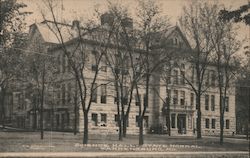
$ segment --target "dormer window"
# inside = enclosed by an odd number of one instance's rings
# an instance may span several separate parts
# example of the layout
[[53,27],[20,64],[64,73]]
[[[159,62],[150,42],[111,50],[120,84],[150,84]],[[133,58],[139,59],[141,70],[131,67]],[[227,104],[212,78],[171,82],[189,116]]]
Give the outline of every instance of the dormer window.
[[173,38],[173,43],[174,45],[178,45],[178,39],[177,38]]

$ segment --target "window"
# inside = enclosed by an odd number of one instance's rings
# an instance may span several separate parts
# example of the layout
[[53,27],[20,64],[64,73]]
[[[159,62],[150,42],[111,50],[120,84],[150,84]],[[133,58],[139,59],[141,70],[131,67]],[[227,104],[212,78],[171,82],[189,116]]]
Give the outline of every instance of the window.
[[94,124],[94,126],[97,126],[98,121],[98,117],[96,113],[92,113],[92,120]]
[[107,92],[106,91],[107,85],[105,84],[101,84],[101,103],[107,104],[106,103],[106,98]]
[[178,39],[177,38],[173,38],[173,43],[174,45],[178,45]]
[[128,103],[128,87],[124,86],[123,89],[123,98],[122,96],[123,100],[122,98],[123,104],[123,105],[127,105]]
[[92,68],[91,66],[92,71],[97,71],[98,69],[98,68],[96,64],[96,58],[98,54],[99,53],[95,50],[92,51],[92,57],[91,55],[92,59]]
[[144,106],[148,106],[147,101],[148,101],[145,93],[144,95],[144,99],[143,97],[144,105]]
[[65,73],[66,67],[66,56],[64,54],[62,57],[62,72]]
[[194,93],[191,93],[190,96],[190,104],[193,108],[194,104]]
[[229,98],[228,97],[224,97],[226,98],[224,99],[225,101],[225,105],[224,103],[225,107],[225,111],[228,112],[229,112]]
[[67,126],[69,126],[70,120],[70,113],[68,111],[66,114],[66,122]]
[[211,111],[215,111],[215,96],[213,95],[211,95]]
[[191,82],[194,83],[195,77],[195,69],[193,65],[191,69],[192,69],[191,80]]
[[57,72],[60,73],[61,71],[61,65],[62,67],[61,62],[61,55],[58,55],[57,59],[58,63],[58,65],[57,70],[58,68]]
[[93,85],[92,96],[92,97],[91,101],[96,103],[97,101],[97,85],[95,82]]
[[[148,116],[144,116],[143,119],[143,127],[146,127],[147,129],[148,125]],[[139,127],[139,117],[137,114],[136,119],[136,127]]]
[[185,83],[185,71],[181,71],[181,81],[180,81],[183,86]]
[[68,83],[67,97],[67,102],[70,103],[71,101],[71,83]]
[[171,75],[170,73],[167,77],[167,84],[171,84]]
[[185,104],[185,91],[180,91],[180,103],[183,107]]
[[173,73],[174,77],[174,84],[178,84],[178,71],[176,70],[173,71],[174,75]]
[[140,105],[141,97],[141,95],[135,95],[135,105],[138,106]]
[[107,114],[101,113],[101,122],[107,123]]
[[171,104],[171,90],[169,89],[166,90],[166,96],[168,97],[165,97],[169,100],[166,100],[166,104],[167,103]]
[[65,105],[65,84],[62,84],[62,105]]
[[215,79],[216,81],[215,71],[212,70],[211,73],[211,86],[215,86]]
[[56,101],[59,106],[61,103],[61,94],[59,89],[58,88],[57,95],[57,100]]
[[229,129],[230,123],[230,122],[227,118],[226,123],[226,129]]
[[212,119],[212,129],[215,129],[216,121],[216,119]]
[[136,115],[136,127],[139,127],[139,117],[140,116]]
[[107,63],[105,58],[102,59],[101,67],[101,71],[106,72],[107,70]]
[[178,104],[178,91],[176,90],[174,90],[173,103],[174,105]]
[[60,122],[59,123],[60,120],[60,118],[59,114],[56,114],[56,126],[59,126]]
[[171,122],[172,128],[176,128],[175,125],[175,121],[176,123],[175,118],[175,114],[171,114]]
[[205,85],[208,86],[209,86],[209,83],[210,75],[208,71],[206,75]]
[[205,110],[209,110],[209,95],[205,95]]
[[117,114],[115,114],[114,119],[114,120],[116,123],[117,128],[119,125],[118,123],[119,119]]
[[209,119],[207,119],[209,118],[205,119],[205,127],[208,128],[209,128]]
[[148,126],[148,116],[145,116],[143,117],[144,121],[143,125],[145,126],[142,126],[147,128]]

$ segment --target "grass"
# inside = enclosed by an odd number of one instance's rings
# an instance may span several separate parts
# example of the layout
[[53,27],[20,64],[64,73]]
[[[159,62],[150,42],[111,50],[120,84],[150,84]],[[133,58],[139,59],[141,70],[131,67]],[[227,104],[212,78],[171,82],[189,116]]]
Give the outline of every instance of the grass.
[[249,143],[246,139],[239,139],[225,138],[224,146],[219,144],[219,138],[213,137],[206,137],[197,140],[195,137],[179,136],[180,137],[174,136],[170,137],[166,135],[150,135],[148,134],[144,136],[145,144],[142,146],[138,146],[138,135],[129,135],[120,142],[117,135],[89,135],[89,145],[82,145],[82,133],[75,135],[73,133],[53,132],[45,132],[43,141],[40,138],[40,132],[6,132],[0,131],[0,152],[76,152],[89,151],[87,152],[96,151],[94,152],[103,151],[159,151],[248,151]]

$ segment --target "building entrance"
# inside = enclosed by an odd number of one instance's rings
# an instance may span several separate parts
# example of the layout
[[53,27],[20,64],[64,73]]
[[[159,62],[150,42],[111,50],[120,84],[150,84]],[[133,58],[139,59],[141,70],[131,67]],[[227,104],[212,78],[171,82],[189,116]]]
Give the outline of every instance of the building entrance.
[[177,123],[178,133],[181,134],[186,134],[186,114],[178,114],[177,119]]

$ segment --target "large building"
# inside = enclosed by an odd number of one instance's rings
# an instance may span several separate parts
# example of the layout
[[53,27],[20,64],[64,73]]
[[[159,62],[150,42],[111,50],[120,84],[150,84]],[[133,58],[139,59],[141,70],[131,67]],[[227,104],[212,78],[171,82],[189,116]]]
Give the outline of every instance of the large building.
[[[173,62],[173,68],[169,76],[167,85],[161,76],[163,69],[160,69],[153,74],[150,83],[150,91],[148,107],[144,119],[144,128],[149,133],[156,124],[166,128],[168,115],[166,114],[164,100],[168,95],[170,98],[170,119],[171,135],[194,135],[196,132],[196,122],[197,114],[195,97],[195,93],[182,77],[183,73],[191,82],[195,83],[195,74],[192,64],[185,59],[185,55],[179,59],[177,67]],[[30,26],[30,43],[44,43],[47,51],[58,58],[58,71],[56,75],[61,79],[56,87],[50,92],[55,101],[51,104],[45,104],[44,111],[44,128],[48,130],[73,130],[76,123],[79,132],[83,132],[83,113],[80,105],[76,109],[75,97],[75,79],[70,73],[69,65],[67,60],[61,49],[60,44],[54,33],[48,26],[52,26],[55,24],[50,21],[45,21],[41,23],[36,23]],[[110,67],[103,61],[103,68],[99,73],[95,84],[96,88],[89,115],[89,133],[117,133],[118,128],[117,117],[117,110],[114,83],[111,82],[114,78]],[[217,86],[216,68],[212,65],[207,67],[205,84],[207,85],[207,90],[201,98],[201,106],[202,118],[201,120],[202,134],[207,135],[218,135],[220,130],[219,94]],[[168,29],[164,34],[164,39],[174,47],[179,48],[176,53],[191,53],[192,49],[177,25]],[[236,128],[235,108],[235,92],[234,87],[230,87],[226,100],[225,117],[225,134],[230,135],[235,132]],[[17,116],[23,116],[23,123],[18,127],[31,128],[39,128],[39,109],[34,109],[34,105],[27,107],[12,112]],[[76,28],[80,22],[74,21],[71,25],[58,23],[62,29],[62,35],[68,49],[73,49],[74,41],[77,37]],[[138,123],[138,100],[133,96],[128,122],[127,133],[132,134],[137,134],[139,130]],[[93,77],[94,71],[93,57],[94,45],[96,41],[92,41],[89,39],[83,40],[85,45],[84,49],[89,55],[89,59],[84,70],[90,81]],[[103,15],[101,21],[103,26],[107,28],[109,16]],[[144,89],[142,84],[140,89],[142,102],[143,104]],[[132,19],[126,19],[129,20],[128,27],[133,27]],[[13,107],[18,106],[15,101]],[[12,120],[19,120],[17,117]],[[15,99],[16,94],[12,95]],[[135,58],[139,56],[135,54]]]

